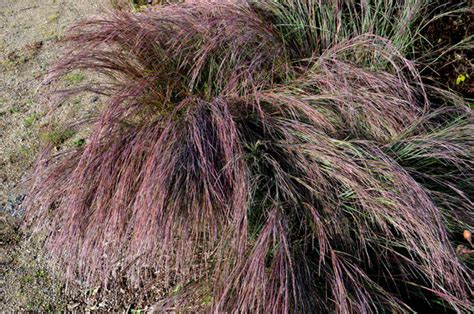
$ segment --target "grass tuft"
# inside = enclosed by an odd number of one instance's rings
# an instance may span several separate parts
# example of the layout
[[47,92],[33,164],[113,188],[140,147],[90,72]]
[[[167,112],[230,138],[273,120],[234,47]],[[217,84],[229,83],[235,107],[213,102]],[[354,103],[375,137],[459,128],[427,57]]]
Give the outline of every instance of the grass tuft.
[[103,75],[99,81],[67,91],[66,96],[87,90],[106,96],[108,101],[96,119],[91,136],[64,156],[45,153],[39,161],[31,185],[29,211],[24,223],[51,230],[46,243],[54,260],[65,266],[65,276],[105,284],[111,277],[124,275],[135,284],[159,272],[169,284],[170,296],[160,301],[159,310],[209,310],[229,312],[400,312],[424,309],[466,311],[472,307],[472,267],[454,253],[455,236],[473,228],[472,111],[464,100],[449,92],[426,84],[413,50],[423,39],[419,32],[427,11],[427,0],[334,1],[297,0],[220,2],[200,1],[162,6],[137,14],[117,11],[74,26],[67,39],[69,51],[52,70],[49,81],[58,82],[79,70]]

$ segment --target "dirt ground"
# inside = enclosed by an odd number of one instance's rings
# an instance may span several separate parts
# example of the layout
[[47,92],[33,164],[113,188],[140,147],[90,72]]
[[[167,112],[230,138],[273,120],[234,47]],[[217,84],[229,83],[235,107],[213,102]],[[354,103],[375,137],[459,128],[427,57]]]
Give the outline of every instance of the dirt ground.
[[[5,204],[11,196],[21,192],[18,188],[18,184],[35,159],[42,140],[48,140],[48,131],[60,129],[62,124],[70,117],[87,107],[91,107],[89,99],[83,99],[79,102],[64,105],[54,122],[46,117],[47,108],[39,106],[39,99],[41,92],[41,83],[47,70],[60,54],[60,46],[56,43],[65,33],[72,23],[85,17],[103,12],[105,5],[98,5],[102,1],[81,0],[0,0],[0,160],[0,204]],[[70,78],[69,84],[75,84],[85,78],[80,76]],[[71,140],[74,136],[69,131]]]
[[[85,0],[0,0],[0,312],[62,309],[71,308],[70,300],[57,299],[64,291],[64,287],[56,283],[53,276],[43,267],[44,263],[35,251],[36,243],[19,243],[20,237],[18,230],[18,217],[23,210],[21,206],[24,196],[22,185],[44,142],[53,142],[60,150],[60,145],[69,145],[81,140],[81,132],[67,129],[65,125],[74,117],[86,114],[96,106],[97,98],[84,97],[62,105],[53,119],[47,115],[49,108],[40,105],[41,91],[41,83],[48,68],[60,55],[60,46],[57,42],[65,33],[71,24],[87,16],[98,14],[106,10],[105,1]],[[67,78],[66,85],[73,85],[87,79],[85,74]]]
[[[474,50],[472,46],[472,37],[474,33],[474,1],[471,1],[470,5],[471,11],[466,10],[458,14],[448,14],[436,20],[422,31],[422,35],[432,43],[434,43],[433,50],[439,52],[435,55],[436,59],[434,64],[423,72],[424,76],[430,78],[430,83],[438,85],[444,88],[448,88],[468,99],[474,101]],[[435,0],[437,9],[432,13],[437,14],[443,14],[445,0]],[[454,47],[449,50],[443,50],[443,47]]]

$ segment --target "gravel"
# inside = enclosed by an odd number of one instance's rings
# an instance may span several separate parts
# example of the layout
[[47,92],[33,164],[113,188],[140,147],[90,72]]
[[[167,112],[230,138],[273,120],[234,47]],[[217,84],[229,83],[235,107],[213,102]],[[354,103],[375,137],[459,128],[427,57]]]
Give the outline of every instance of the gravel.
[[14,195],[10,196],[5,204],[0,205],[0,212],[8,214],[16,218],[21,218],[25,212],[25,208],[26,207],[22,206],[26,197],[26,194],[21,194],[16,196]]

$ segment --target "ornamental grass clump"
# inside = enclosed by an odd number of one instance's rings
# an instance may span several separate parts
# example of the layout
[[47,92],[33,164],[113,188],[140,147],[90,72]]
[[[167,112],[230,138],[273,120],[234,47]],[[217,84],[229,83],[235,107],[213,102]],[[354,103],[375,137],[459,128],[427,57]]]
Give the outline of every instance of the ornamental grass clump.
[[[106,96],[107,101],[93,123],[92,132],[85,145],[60,155],[46,154],[39,160],[29,197],[30,207],[26,222],[49,232],[46,243],[52,257],[67,269],[66,277],[104,283],[123,273],[135,284],[153,272],[179,289],[160,302],[161,309],[276,312],[404,312],[427,306],[465,311],[472,307],[472,271],[466,261],[457,257],[451,242],[454,235],[473,229],[473,127],[471,110],[462,98],[425,84],[418,68],[415,47],[424,40],[419,34],[427,7],[424,0],[333,1],[299,0],[258,1],[200,1],[162,6],[137,14],[117,12],[83,22],[73,27],[66,41],[69,51],[54,68],[49,79],[53,82],[74,70],[91,71],[100,74],[98,82],[65,93],[89,91]],[[201,295],[206,301],[192,302],[195,295]]]

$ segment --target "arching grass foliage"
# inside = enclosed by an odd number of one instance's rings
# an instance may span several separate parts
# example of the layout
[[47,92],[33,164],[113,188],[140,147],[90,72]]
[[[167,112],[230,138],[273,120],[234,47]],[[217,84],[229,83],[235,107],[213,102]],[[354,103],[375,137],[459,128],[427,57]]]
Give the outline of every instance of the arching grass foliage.
[[428,11],[427,0],[383,0],[369,1],[265,0],[261,1],[201,1],[156,7],[140,14],[116,12],[75,25],[66,41],[69,50],[52,71],[51,82],[73,70],[89,70],[101,75],[98,81],[81,89],[105,95],[107,102],[93,124],[93,131],[85,145],[60,156],[45,154],[38,164],[32,186],[27,221],[50,232],[46,242],[52,256],[68,269],[67,277],[103,282],[118,272],[137,282],[151,273],[164,274],[171,284],[185,288],[171,298],[162,301],[162,309],[178,307],[190,309],[192,294],[208,295],[199,309],[223,311],[364,313],[375,311],[402,312],[428,305],[464,311],[472,307],[472,270],[456,255],[450,240],[454,234],[473,228],[473,135],[472,112],[462,98],[423,83],[416,58],[424,41],[419,35]]

